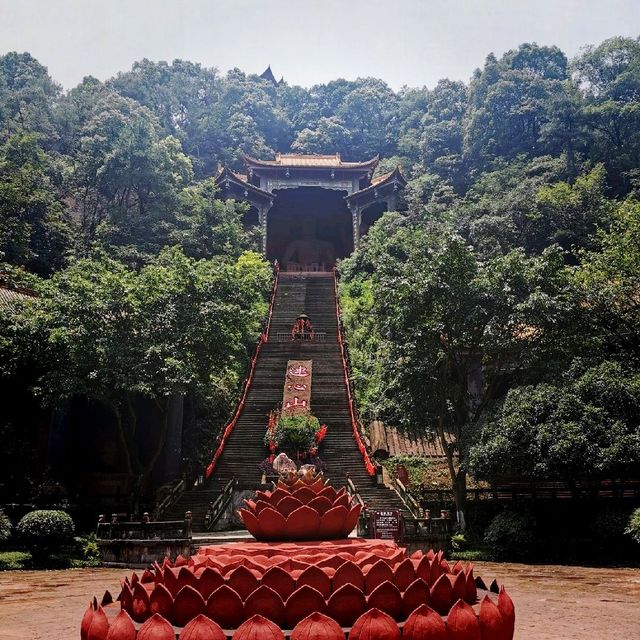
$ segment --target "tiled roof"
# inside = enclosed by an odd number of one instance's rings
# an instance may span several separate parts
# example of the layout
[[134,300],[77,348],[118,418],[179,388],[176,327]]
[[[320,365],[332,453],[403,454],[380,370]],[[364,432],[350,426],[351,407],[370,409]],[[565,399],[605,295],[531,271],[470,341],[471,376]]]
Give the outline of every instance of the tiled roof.
[[7,312],[12,312],[16,310],[19,301],[31,297],[29,294],[0,286],[0,310]]
[[411,455],[440,458],[445,455],[440,442],[436,439],[428,437],[423,430],[417,429],[406,430],[387,425],[378,421],[374,421],[369,428],[371,446],[374,453],[388,452],[388,456]]
[[355,169],[361,168],[368,169],[375,167],[380,157],[376,156],[368,161],[360,162],[346,162],[342,161],[339,153],[328,155],[302,154],[284,154],[277,152],[274,160],[261,160],[245,155],[245,161],[247,165],[267,167],[295,167],[318,168]]
[[400,167],[396,167],[393,171],[383,174],[373,179],[370,185],[365,188],[355,192],[346,197],[347,200],[356,199],[363,194],[368,193],[387,184],[395,182],[399,183],[404,187],[406,184],[406,180],[401,172]]
[[269,197],[272,201],[273,197],[273,194],[258,187],[248,182],[248,178],[223,166],[219,166],[218,170],[215,177],[215,180],[217,184],[224,181],[225,177],[230,177],[238,182],[244,187],[257,193]]

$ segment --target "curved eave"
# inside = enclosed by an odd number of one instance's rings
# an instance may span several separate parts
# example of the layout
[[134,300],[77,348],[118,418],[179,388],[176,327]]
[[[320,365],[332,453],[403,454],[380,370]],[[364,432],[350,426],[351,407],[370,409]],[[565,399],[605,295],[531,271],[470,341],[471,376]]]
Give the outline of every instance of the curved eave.
[[274,195],[251,184],[248,181],[238,174],[225,167],[221,167],[215,177],[216,184],[223,190],[224,190],[223,184],[232,184],[238,188],[247,192],[246,198],[248,198],[248,194],[250,194],[258,200],[272,202],[274,199]]
[[346,202],[352,202],[371,195],[375,195],[376,191],[386,190],[390,186],[401,188],[405,187],[407,183],[399,166],[392,171],[380,177],[372,182],[372,184],[367,187],[345,197]]
[[302,170],[347,170],[352,171],[354,170],[371,171],[375,170],[379,161],[379,154],[369,160],[362,162],[344,162],[340,160],[334,164],[316,165],[303,165],[299,164],[282,162],[273,160],[261,160],[245,154],[244,159],[245,165],[249,168],[279,169]]

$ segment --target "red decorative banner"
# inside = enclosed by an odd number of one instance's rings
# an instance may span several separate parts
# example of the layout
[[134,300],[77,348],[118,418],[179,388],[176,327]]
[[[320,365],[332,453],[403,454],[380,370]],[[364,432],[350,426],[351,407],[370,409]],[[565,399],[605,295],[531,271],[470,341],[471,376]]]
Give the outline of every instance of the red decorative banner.
[[284,388],[282,408],[283,412],[310,411],[311,407],[312,361],[290,360],[287,365]]

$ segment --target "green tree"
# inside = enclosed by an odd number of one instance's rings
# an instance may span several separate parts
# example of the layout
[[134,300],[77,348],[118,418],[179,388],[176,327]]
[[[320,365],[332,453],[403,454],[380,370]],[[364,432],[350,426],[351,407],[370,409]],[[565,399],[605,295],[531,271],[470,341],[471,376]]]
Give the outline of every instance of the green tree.
[[63,265],[70,245],[70,232],[65,217],[65,211],[54,182],[58,177],[58,169],[53,159],[38,146],[37,134],[20,132],[13,135],[0,148],[0,260],[23,266],[42,275],[48,275]]
[[382,417],[400,424],[422,425],[437,437],[445,452],[461,526],[464,527],[468,454],[486,412],[506,384],[532,373],[542,364],[547,368],[561,351],[566,336],[558,329],[571,301],[561,253],[548,249],[540,257],[527,258],[522,251],[513,251],[504,256],[484,261],[459,237],[442,228],[423,231],[395,221],[395,230],[391,226],[392,217],[387,217],[382,225],[376,225],[365,249],[368,255],[352,257],[347,269],[359,266],[372,269],[371,286],[376,334],[383,337],[377,366],[384,376],[384,383],[379,385]]
[[[259,329],[259,320],[265,312],[269,275],[267,266],[257,254],[243,254],[235,261],[189,259],[176,248],[164,250],[154,261],[137,272],[111,259],[80,260],[42,284],[40,297],[33,301],[25,321],[26,330],[37,336],[43,373],[39,384],[45,399],[51,405],[62,405],[76,396],[99,402],[110,409],[117,428],[126,471],[136,480],[138,497],[148,486],[149,479],[164,446],[171,397],[192,394],[212,398],[229,405],[247,361],[247,347],[254,341]],[[160,417],[155,440],[140,442],[137,435],[136,398],[145,398],[154,403]]]
[[517,478],[538,479],[560,479],[572,486],[576,480],[592,480],[635,477],[640,469],[640,376],[618,363],[606,361],[581,372],[577,366],[565,374],[560,384],[543,384],[515,388],[509,391],[500,409],[483,427],[479,442],[470,451],[471,472],[480,477],[491,481]]

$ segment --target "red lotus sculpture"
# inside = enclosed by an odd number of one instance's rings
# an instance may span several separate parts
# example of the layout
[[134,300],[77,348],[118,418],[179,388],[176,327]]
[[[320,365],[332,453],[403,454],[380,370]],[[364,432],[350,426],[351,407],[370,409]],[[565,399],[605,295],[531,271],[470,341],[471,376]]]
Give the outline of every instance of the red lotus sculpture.
[[320,476],[308,476],[299,477],[295,476],[288,481],[281,479],[274,491],[256,491],[255,500],[245,500],[246,508],[240,509],[239,514],[248,531],[258,540],[270,541],[283,540],[326,540],[346,538],[355,527],[361,512],[361,504],[355,504],[343,487],[337,491]]
[[[360,505],[354,505],[344,489],[337,491],[320,476],[305,475],[280,480],[274,491],[259,491],[238,513],[257,541],[204,547],[193,557],[155,563],[139,577],[135,572],[123,581],[118,599],[120,612],[107,592],[100,606],[94,597],[81,622],[81,640],[174,640],[178,634],[181,640],[286,640],[344,639],[346,632],[351,640],[512,640],[516,615],[509,596],[493,582],[489,591],[481,578],[474,577],[473,565],[449,564],[441,553],[418,551],[410,555],[393,541],[348,538],[360,514]],[[478,605],[478,590],[483,597]]]

